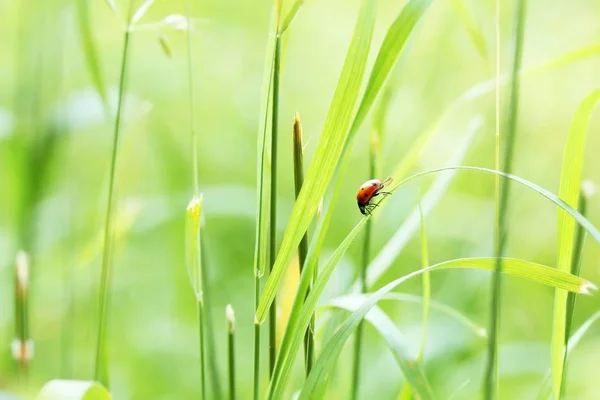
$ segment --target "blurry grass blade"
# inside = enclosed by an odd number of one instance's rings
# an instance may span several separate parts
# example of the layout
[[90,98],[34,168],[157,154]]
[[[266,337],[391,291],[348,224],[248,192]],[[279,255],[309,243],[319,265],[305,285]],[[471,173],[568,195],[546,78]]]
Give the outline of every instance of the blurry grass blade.
[[410,0],[404,7],[399,15],[389,28],[381,46],[374,64],[364,93],[362,99],[351,128],[350,141],[364,120],[383,85],[393,68],[404,46],[414,27],[434,0]]
[[453,166],[429,170],[412,175],[401,181],[395,185],[389,188],[389,191],[393,191],[413,180],[418,178],[424,176],[444,171],[460,170],[481,172],[498,175],[504,178],[509,179],[522,185],[536,192],[552,202],[567,212],[576,219],[597,242],[600,243],[600,231],[587,219],[576,210],[567,204],[561,199],[549,191],[531,182],[517,176],[487,168],[471,166]]
[[524,71],[527,75],[540,73],[549,71],[553,69],[557,69],[564,66],[596,56],[600,53],[600,43],[594,43],[596,44],[587,45],[577,49],[568,52],[540,65]]
[[[314,394],[320,392],[338,358],[345,343],[367,313],[383,298],[392,290],[399,285],[409,279],[425,272],[439,269],[462,268],[470,268],[494,271],[496,262],[495,258],[467,258],[443,262],[411,273],[393,281],[369,296],[338,329],[335,335],[324,345],[323,349],[303,387],[299,400],[310,400]],[[539,264],[517,259],[505,258],[503,262],[503,273],[529,279],[542,284],[579,292],[587,292],[591,285],[588,281],[565,272]],[[432,398],[432,395],[424,397],[428,393],[420,393],[421,399]]]
[[[89,8],[91,3],[87,0],[76,0],[81,42],[87,66],[95,88],[102,102],[106,118],[110,118],[110,112],[106,90],[98,58],[98,54],[96,50],[96,46],[92,32]],[[118,14],[116,8],[112,10]],[[112,3],[112,0],[107,3]]]
[[[415,232],[420,226],[420,212],[418,207],[422,207],[422,212],[424,216],[428,215],[441,198],[454,178],[454,174],[447,174],[438,176],[421,201],[420,206],[415,208],[404,222],[384,246],[383,248],[371,262],[367,270],[367,282],[369,286],[375,284],[377,280],[386,272]],[[467,134],[451,159],[449,164],[461,164],[483,122],[480,117],[476,117],[469,125]],[[394,176],[397,181],[403,176]],[[385,203],[382,203],[381,208],[385,208]]]
[[[432,300],[430,300],[430,309],[438,311],[454,319],[458,322],[463,325],[471,331],[477,336],[482,337],[486,337],[487,335],[486,329],[470,319],[468,316],[453,308],[443,303]],[[382,300],[386,300],[411,303],[423,305],[424,301],[423,297],[407,293],[397,293],[393,292],[386,295]],[[370,294],[351,294],[328,300],[326,303],[319,307],[319,310],[325,311],[331,308],[340,298],[351,297],[354,303],[360,303],[366,300]]]
[[[141,211],[141,203],[137,201],[128,201],[121,204],[115,213],[114,222],[114,239],[116,243],[121,242],[131,230]],[[76,267],[81,268],[90,265],[93,261],[100,253],[102,249],[104,240],[102,228],[97,233],[83,248],[76,258]]]
[[55,379],[46,383],[42,388],[34,400],[110,400],[112,397],[105,387],[98,383],[93,381],[66,380],[60,379]]
[[155,0],[145,0],[137,10],[133,16],[130,23],[132,25],[136,24],[146,13],[150,7],[154,4]]
[[226,305],[226,316],[228,327],[228,335],[227,333],[228,341],[228,372],[229,392],[229,396],[230,400],[234,400],[236,397],[236,393],[235,386],[236,388],[235,375],[235,316],[234,311],[231,305]]
[[[115,0],[105,0],[105,1],[108,6],[113,12],[117,18],[122,19],[120,11],[117,5]],[[86,0],[81,0],[84,1],[88,1]]]
[[279,31],[280,35],[282,35],[287,29],[296,16],[300,8],[303,4],[305,0],[295,0],[290,9],[284,18]]
[[[99,314],[97,330],[97,338],[94,374],[94,379],[108,386],[108,364],[105,335],[107,322],[107,300],[110,289],[110,279],[112,275],[112,262],[114,239],[114,220],[115,186],[118,152],[121,133],[122,117],[124,106],[127,64],[129,53],[130,33],[127,29],[124,34],[120,73],[116,116],[115,119],[110,160],[108,190],[104,228],[104,234],[99,291]],[[134,1],[130,0],[130,8]]]
[[[423,274],[423,306],[422,329],[421,345],[418,357],[418,361],[422,364],[424,356],[426,343],[429,308],[430,298],[431,292],[429,271]],[[421,228],[420,232],[421,246],[421,264],[422,268],[426,268],[429,264],[429,259],[427,243],[425,221],[420,203],[419,201],[419,208],[420,224]]]
[[[580,195],[581,179],[586,138],[590,116],[600,98],[600,89],[597,89],[586,97],[578,109],[573,120],[564,152],[559,193],[559,197],[572,207],[577,207]],[[552,343],[553,392],[556,399],[561,398],[566,320],[567,316],[567,293],[557,289],[555,296]],[[557,269],[570,272],[573,253],[575,235],[576,221],[564,210],[558,209],[558,256]]]
[[318,301],[336,265],[365,225],[368,218],[364,216],[338,247],[321,270],[308,296],[306,296],[311,280],[313,272],[306,267],[303,270],[288,322],[270,384],[268,396],[269,399],[277,399],[281,398],[290,375],[296,355],[304,337],[304,333],[308,327]]
[[[398,364],[407,382],[411,384],[422,400],[434,398],[433,393],[431,388],[427,381],[424,371],[420,364],[410,352],[406,340],[392,319],[378,307],[375,306],[366,313],[365,318],[378,332],[386,342]],[[338,298],[331,303],[332,306],[338,308],[351,312],[356,312],[364,301],[368,300],[369,296],[363,295],[364,300],[351,297]]]
[[464,0],[452,0],[452,3],[462,23],[465,27],[470,38],[481,57],[486,61],[489,59],[484,35],[480,25],[472,14]]
[[185,236],[187,263],[187,271],[191,286],[198,300],[202,300],[202,284],[201,261],[201,248],[200,244],[201,238],[201,220],[203,197],[194,195],[187,207],[186,212],[186,228]]
[[[600,319],[600,311],[598,311],[585,321],[581,326],[570,338],[568,344],[565,360],[565,364],[568,362],[570,355],[578,345],[585,334],[596,321]],[[545,376],[541,387],[535,400],[545,400],[550,398],[552,394],[552,387],[551,383],[552,373],[552,369],[550,368]]]
[[346,138],[352,112],[358,95],[368,56],[375,20],[375,2],[371,0],[363,0],[361,6],[354,33],[342,71],[326,120],[318,145],[305,178],[304,184],[292,211],[273,269],[265,286],[256,314],[256,319],[260,324],[266,319],[267,313],[279,286],[285,269],[308,227],[318,207],[319,202],[324,194],[332,176]]
[[[570,291],[571,292],[583,294],[591,294],[591,290],[596,290],[596,286],[590,282],[584,279],[563,271],[540,264],[524,260],[512,258],[502,257],[502,271],[505,275],[521,277],[545,285]],[[434,269],[459,268],[472,268],[491,271],[495,269],[496,257],[482,257],[480,258],[467,258],[454,260],[437,264]]]
[[270,111],[269,105],[271,98],[271,92],[278,19],[278,15],[275,10],[272,16],[266,49],[267,51],[265,62],[261,100],[261,107],[259,115],[259,124],[257,144],[258,147],[257,152],[257,194],[258,204],[255,243],[254,262],[254,271],[256,276],[261,277],[264,273],[266,269],[268,250],[268,232],[269,210],[270,190],[271,162],[270,153],[268,149],[268,144],[270,141],[269,128]]

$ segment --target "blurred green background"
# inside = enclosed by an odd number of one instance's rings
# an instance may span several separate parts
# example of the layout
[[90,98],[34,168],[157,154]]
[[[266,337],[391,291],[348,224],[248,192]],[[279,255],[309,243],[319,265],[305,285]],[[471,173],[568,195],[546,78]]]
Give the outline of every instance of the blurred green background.
[[[93,85],[82,48],[75,1],[0,1],[0,364],[0,390],[21,391],[9,345],[14,336],[13,309],[13,268],[16,251],[25,244],[32,258],[30,317],[35,349],[28,385],[32,392],[52,378],[92,379],[97,317],[97,284],[100,276],[99,239],[103,224],[114,114],[108,120]],[[111,389],[116,399],[188,399],[199,395],[196,307],[186,272],[184,250],[184,212],[193,190],[185,32],[164,29],[173,57],[165,56],[154,30],[133,32],[126,90],[127,98],[117,174],[118,218],[123,229],[115,254],[109,310],[109,333]],[[193,1],[192,14],[199,19],[193,38],[194,73],[200,162],[199,177],[205,201],[205,231],[210,310],[215,329],[215,353],[221,388],[225,389],[225,306],[231,302],[237,315],[238,388],[241,398],[249,398],[252,386],[253,260],[255,227],[256,145],[266,44],[272,1]],[[391,80],[393,97],[386,115],[383,172],[391,174],[413,142],[438,120],[447,106],[465,90],[493,76],[495,55],[495,1],[464,1],[484,33],[489,59],[479,55],[451,1],[435,1],[409,40]],[[347,49],[359,4],[358,0],[307,0],[288,32],[281,92],[280,121],[279,222],[282,233],[294,200],[291,133],[294,111],[302,116],[308,163],[317,142]],[[557,193],[563,148],[574,112],[582,99],[600,84],[600,56],[591,58],[522,79],[513,173]],[[504,288],[500,342],[501,399],[531,399],[549,367],[553,290],[517,278],[506,278]],[[426,218],[431,262],[470,256],[492,256],[495,181],[488,175],[460,171],[446,194]],[[600,1],[563,2],[527,1],[523,67],[536,66],[569,51],[599,42]],[[439,398],[447,398],[463,384],[455,399],[478,398],[487,343],[455,321],[432,309],[425,369]],[[492,92],[450,112],[420,156],[416,171],[445,166],[459,145],[473,116],[485,118],[463,164],[493,168],[495,102]],[[510,199],[508,255],[554,266],[556,262],[556,207],[533,192],[514,185]],[[488,323],[489,273],[467,270],[437,272],[432,275],[432,298],[458,309],[483,327]],[[362,398],[395,399],[403,380],[396,363],[376,331],[367,326],[361,387]],[[89,1],[92,31],[111,102],[115,106],[123,38],[122,25],[103,1]],[[359,134],[324,252],[335,248],[360,218],[355,201],[356,189],[367,177],[368,120]],[[600,344],[598,327],[593,327],[572,356],[567,384],[567,399],[600,399],[596,381]],[[431,181],[425,177],[396,192],[375,225],[374,251],[378,251],[401,225]],[[391,315],[417,353],[421,327],[420,306],[385,302],[381,306]],[[361,246],[356,242],[338,266],[325,296],[344,294],[357,274]],[[327,399],[348,398],[352,342],[347,343],[330,383]],[[594,115],[590,127],[583,177],[599,182],[600,116]],[[414,237],[376,287],[420,267],[419,242]],[[511,2],[501,2],[501,69],[509,71],[513,7]],[[381,0],[370,62],[388,27],[405,2]],[[185,14],[184,1],[157,1],[139,23],[157,22],[172,14]],[[598,245],[587,240],[582,270],[583,277],[600,284]],[[598,295],[578,299],[574,328],[600,308]],[[55,137],[46,163],[27,149],[43,135]],[[26,187],[37,178],[41,186],[37,202],[29,204]],[[600,210],[595,199],[589,205],[589,220],[600,225]],[[421,293],[418,278],[399,288],[403,292]],[[279,297],[289,301],[294,291],[288,290]]]

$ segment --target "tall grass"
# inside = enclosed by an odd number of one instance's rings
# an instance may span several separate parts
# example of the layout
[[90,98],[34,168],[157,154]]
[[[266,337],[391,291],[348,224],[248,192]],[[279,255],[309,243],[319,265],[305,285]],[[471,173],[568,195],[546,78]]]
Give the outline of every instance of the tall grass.
[[[484,382],[484,397],[488,400],[498,396],[497,367],[498,338],[499,334],[502,278],[502,259],[505,250],[507,237],[507,224],[509,189],[510,185],[509,181],[503,181],[496,191],[496,200],[497,204],[494,254],[497,258],[496,268],[491,283],[490,313],[488,351]],[[510,174],[512,167],[516,135],[519,98],[519,72],[521,68],[526,1],[522,0],[517,0],[514,19],[514,27],[511,70],[510,75],[510,86],[505,143],[504,148],[504,158],[501,170]],[[500,141],[499,122],[497,122],[496,143],[496,165],[499,165]],[[499,97],[497,97],[497,120],[500,120],[499,109]],[[493,393],[496,384],[496,394]],[[495,79],[499,81],[499,75]],[[498,187],[498,180],[495,185]]]
[[108,366],[108,359],[106,345],[107,309],[112,271],[112,260],[114,232],[113,221],[114,216],[116,173],[119,142],[120,137],[126,79],[126,74],[129,51],[130,38],[131,34],[130,30],[133,12],[134,1],[130,0],[127,24],[124,32],[121,59],[117,108],[114,127],[109,173],[108,190],[104,229],[104,237],[101,266],[101,272],[99,294],[99,315],[97,329],[97,337],[94,375],[94,379],[109,387]]

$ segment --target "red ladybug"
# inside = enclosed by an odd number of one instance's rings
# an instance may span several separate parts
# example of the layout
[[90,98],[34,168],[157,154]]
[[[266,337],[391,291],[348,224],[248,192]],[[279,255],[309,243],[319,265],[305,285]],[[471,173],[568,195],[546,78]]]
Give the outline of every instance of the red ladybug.
[[371,211],[378,205],[370,203],[373,197],[380,195],[388,195],[392,193],[388,192],[383,192],[382,189],[393,181],[390,177],[383,181],[376,179],[369,180],[362,185],[359,189],[357,195],[357,201],[360,212],[364,215],[371,214]]

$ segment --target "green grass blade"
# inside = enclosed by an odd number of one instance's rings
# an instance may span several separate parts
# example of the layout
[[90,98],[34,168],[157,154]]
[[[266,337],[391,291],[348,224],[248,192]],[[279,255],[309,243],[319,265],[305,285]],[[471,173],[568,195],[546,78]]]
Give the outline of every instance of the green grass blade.
[[[378,279],[386,272],[413,235],[420,226],[420,213],[418,207],[410,213],[404,222],[392,236],[377,255],[371,262],[367,270],[367,282],[369,286],[375,284]],[[428,215],[434,208],[441,198],[454,178],[455,174],[445,174],[437,177],[425,195],[420,202],[424,216]],[[467,134],[450,161],[450,164],[460,164],[466,155],[473,141],[483,122],[480,118],[475,118],[469,125]],[[385,208],[386,203],[382,202],[380,208]],[[393,176],[397,180],[403,176]]]
[[304,333],[316,308],[317,302],[321,295],[338,262],[365,225],[370,216],[365,216],[359,222],[338,247],[319,273],[318,277],[310,291],[309,296],[305,296],[313,274],[306,266],[303,270],[288,322],[285,331],[270,385],[268,399],[279,399],[282,395],[289,378],[295,357],[303,340]]
[[[127,63],[129,54],[130,32],[128,28],[124,34],[124,36],[119,83],[117,111],[115,121],[109,175],[109,181],[105,220],[103,250],[102,254],[99,296],[99,316],[98,321],[96,351],[94,373],[94,379],[108,386],[108,364],[106,344],[107,304],[108,293],[110,289],[110,280],[112,269],[112,259],[114,236],[114,219],[113,212],[115,200],[115,181],[119,140],[121,133],[122,113],[124,106],[124,100],[126,79]],[[130,9],[134,1],[130,0]]]
[[375,2],[371,0],[363,0],[355,30],[344,65],[326,120],[317,148],[305,178],[304,184],[292,211],[273,270],[266,283],[256,314],[256,320],[262,324],[266,318],[268,310],[279,287],[284,273],[294,252],[307,229],[315,213],[329,183],[338,160],[346,137],[352,111],[355,105],[366,64],[375,22]]
[[487,168],[471,166],[453,166],[429,170],[412,175],[393,186],[389,188],[389,191],[393,191],[413,180],[418,178],[424,176],[444,171],[462,170],[469,171],[474,171],[498,175],[504,178],[518,183],[529,189],[530,189],[546,198],[564,210],[577,220],[596,241],[600,244],[600,231],[586,218],[556,195],[538,185],[517,176]]
[[258,156],[257,163],[257,194],[258,204],[255,243],[254,262],[254,272],[257,277],[262,277],[266,269],[268,253],[268,232],[270,189],[271,161],[270,153],[268,149],[268,143],[270,142],[269,129],[269,105],[271,98],[271,92],[273,71],[276,39],[278,20],[278,15],[275,9],[272,17],[267,46],[267,51],[264,72],[261,102],[261,107],[259,117],[259,124],[257,144],[257,152]]
[[[373,68],[369,82],[362,99],[357,114],[354,119],[347,139],[345,143],[333,178],[334,186],[331,191],[325,216],[318,224],[315,235],[310,247],[307,264],[314,263],[320,251],[328,230],[331,219],[341,188],[344,176],[349,162],[353,139],[376,98],[378,93],[401,53],[408,38],[412,32],[416,23],[424,14],[430,1],[413,0],[407,4],[389,28],[378,55],[379,62],[375,61],[378,69]],[[385,52],[381,49],[386,46]],[[390,56],[395,55],[395,60]]]
[[[487,333],[486,329],[470,319],[459,311],[443,303],[438,302],[431,299],[429,304],[430,308],[444,314],[460,323],[479,337],[486,337]],[[424,297],[407,293],[398,293],[394,292],[386,295],[382,300],[394,301],[411,303],[423,305],[424,303]],[[365,301],[370,294],[351,294],[332,299],[325,304],[319,307],[320,310],[326,311],[337,304],[338,299],[342,298],[351,297],[353,302],[361,303],[361,302]]]
[[[573,120],[564,152],[559,193],[559,197],[572,207],[577,207],[579,200],[586,138],[590,116],[600,98],[600,89],[597,89],[587,96],[580,105]],[[564,348],[567,311],[567,293],[561,290],[557,290],[555,296],[552,343],[551,347],[553,379],[553,391],[555,399],[560,399],[563,375]],[[576,224],[574,219],[564,210],[558,209],[558,255],[557,268],[563,271],[570,271],[573,253]]]
[[[596,321],[600,319],[600,311],[598,311],[585,321],[581,326],[569,339],[565,360],[565,365],[571,354],[578,345],[585,334]],[[552,377],[552,369],[549,368],[536,398],[536,400],[541,400],[550,399],[552,392],[552,387],[551,383]]]
[[92,81],[97,92],[100,97],[106,117],[110,117],[110,112],[104,79],[102,73],[94,39],[92,32],[89,10],[90,4],[89,0],[76,0],[80,35],[82,47],[86,62]]
[[[496,206],[494,239],[494,254],[497,260],[496,269],[491,281],[490,312],[488,351],[484,376],[483,394],[486,400],[499,398],[498,365],[498,341],[501,311],[500,311],[502,295],[502,277],[500,273],[503,267],[502,262],[508,235],[507,225],[508,203],[511,181],[500,181],[496,178],[495,200]],[[517,125],[520,84],[520,74],[522,59],[526,0],[516,0],[514,19],[514,26],[511,67],[509,79],[510,84],[509,97],[505,136],[501,138],[504,145],[504,159],[501,169],[509,174],[512,170],[513,158]],[[500,76],[496,74],[496,124],[497,130],[495,136],[495,168],[499,167],[500,137],[500,123],[499,84]],[[499,2],[496,11],[499,12]]]
[[[325,346],[305,384],[298,400],[310,400],[314,394],[321,391],[346,341],[369,311],[382,299],[397,286],[411,278],[432,270],[465,268],[495,271],[496,259],[492,258],[469,258],[446,261],[426,268],[415,271],[391,282],[369,296],[351,316],[347,318],[334,335]],[[580,293],[587,293],[593,285],[588,281],[557,269],[523,260],[511,258],[504,258],[502,273],[524,278],[553,287],[558,287]],[[421,400],[432,397],[424,397],[423,393],[419,393]]]
[[[420,363],[411,353],[405,339],[393,320],[378,307],[374,306],[365,316],[365,320],[371,324],[378,332],[386,342],[398,364],[407,382],[414,386],[415,393],[421,393],[420,398],[424,400],[433,398],[433,392],[427,380],[423,369]],[[336,299],[331,306],[351,312],[355,312],[361,305],[363,301],[357,302],[355,298],[346,297]],[[367,300],[369,296],[364,296]]]
[[[411,0],[405,6],[399,15],[388,30],[379,51],[371,72],[367,86],[363,95],[357,112],[351,127],[348,142],[350,142],[362,124],[398,59],[400,54],[414,27],[434,0]],[[347,143],[344,147],[348,147]]]
[[296,16],[300,8],[303,4],[305,0],[295,0],[290,9],[284,18],[280,28],[279,34],[282,35],[288,28]]
[[489,59],[487,48],[484,35],[481,26],[472,14],[464,0],[452,0],[452,4],[467,32],[474,46],[481,57],[487,62]]

